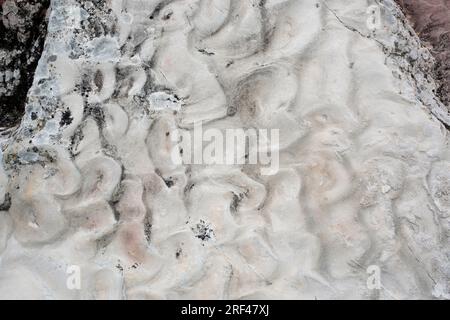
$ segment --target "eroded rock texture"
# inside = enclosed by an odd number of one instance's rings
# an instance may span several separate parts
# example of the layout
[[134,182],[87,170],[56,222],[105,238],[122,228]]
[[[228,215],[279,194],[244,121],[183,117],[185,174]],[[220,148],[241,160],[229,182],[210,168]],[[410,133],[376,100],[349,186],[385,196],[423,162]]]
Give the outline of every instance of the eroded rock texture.
[[0,129],[12,127],[18,123],[23,115],[26,102],[27,93],[32,84],[34,72],[42,51],[47,29],[46,13],[51,0],[0,0],[0,118]]
[[430,45],[432,53],[436,57],[437,63],[435,69],[435,78],[439,81],[440,85],[436,93],[447,106],[450,104],[450,0],[397,0],[407,16],[412,23],[414,28],[422,40]]
[[[253,0],[181,0],[177,1],[97,0],[53,0],[45,48],[37,69],[22,122],[11,138],[1,143],[0,192],[0,298],[174,299],[299,298],[320,299],[353,298],[367,299],[450,298],[449,230],[450,200],[450,156],[448,132],[443,124],[450,119],[432,92],[438,87],[426,73],[433,64],[428,51],[422,47],[413,32],[404,24],[393,1],[383,1],[379,28],[368,28],[371,1]],[[191,132],[194,122],[203,121],[205,128],[255,128],[280,130],[280,169],[275,175],[261,175],[258,165],[219,166],[175,164],[170,160],[175,144],[170,137],[176,129]],[[367,286],[368,270],[379,267],[381,287]],[[66,285],[76,270],[80,271],[81,287]]]

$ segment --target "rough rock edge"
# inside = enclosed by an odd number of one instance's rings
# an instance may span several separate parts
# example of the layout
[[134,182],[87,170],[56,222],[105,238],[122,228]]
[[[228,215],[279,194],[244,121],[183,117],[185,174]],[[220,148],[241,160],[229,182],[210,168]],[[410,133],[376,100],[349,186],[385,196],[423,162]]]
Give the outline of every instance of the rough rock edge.
[[377,0],[372,3],[379,6],[382,10],[383,19],[391,15],[395,22],[394,26],[390,25],[383,25],[388,31],[376,30],[372,32],[359,30],[361,26],[353,26],[351,21],[346,21],[324,1],[325,6],[336,18],[341,24],[349,30],[357,33],[361,36],[376,41],[383,49],[383,51],[386,55],[386,63],[392,70],[393,74],[397,76],[397,85],[400,89],[400,93],[406,98],[426,107],[431,114],[448,130],[450,130],[450,110],[441,102],[436,93],[439,86],[433,77],[436,63],[435,59],[428,48],[420,39],[397,3],[393,0]]
[[[433,74],[439,86],[437,91],[437,95],[444,104],[450,108],[450,41],[449,37],[450,25],[450,15],[440,15],[441,13],[450,12],[450,2],[447,0],[441,0],[440,3],[430,2],[427,0],[395,0],[399,5],[402,11],[423,42],[429,47],[437,62]],[[428,19],[423,20],[421,16],[428,16]]]
[[[395,17],[399,27],[398,31],[394,33],[390,43],[380,39],[388,56],[400,70],[406,77],[409,83],[415,90],[414,94],[416,101],[426,106],[435,117],[445,126],[447,130],[450,130],[450,111],[437,96],[436,92],[439,86],[434,78],[436,61],[429,49],[420,39],[397,3],[392,0],[386,0],[379,3],[386,3],[389,8],[392,9],[391,14]],[[406,42],[405,51],[399,53],[396,47],[395,40]],[[416,52],[419,53],[417,58],[411,55]]]
[[[0,137],[9,135],[10,129],[20,124],[27,102],[28,92],[32,85],[35,71],[41,56],[44,50],[44,43],[46,40],[49,8],[50,4],[50,0],[45,0],[41,1],[19,1],[23,4],[15,6],[24,11],[22,15],[16,14],[24,21],[13,26],[13,30],[11,30],[1,24],[0,28],[3,34],[0,37],[0,41],[5,42],[1,46],[1,51],[11,53],[9,57],[0,61],[0,73],[4,75],[4,72],[19,72],[19,79],[12,76],[10,81],[16,83],[9,83],[10,87],[8,88],[5,82],[1,82],[2,77],[4,76],[0,75],[0,82],[5,85],[4,92],[0,94]],[[6,0],[0,0],[0,12],[3,16],[4,5],[6,5]],[[17,68],[14,70],[9,69],[13,66]],[[12,1],[13,5],[18,1]]]

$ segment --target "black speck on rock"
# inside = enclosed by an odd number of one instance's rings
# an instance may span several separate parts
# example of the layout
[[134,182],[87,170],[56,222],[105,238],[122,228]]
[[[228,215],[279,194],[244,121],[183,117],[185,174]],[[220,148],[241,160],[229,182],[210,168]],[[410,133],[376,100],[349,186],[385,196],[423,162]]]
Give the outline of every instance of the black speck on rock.
[[211,240],[215,238],[215,235],[213,230],[211,227],[211,225],[203,220],[200,220],[196,225],[196,226],[191,228],[196,238],[197,238],[203,241],[207,241]]
[[60,122],[60,126],[70,125],[72,123],[73,119],[73,117],[71,115],[71,111],[68,109],[67,108],[62,114]]

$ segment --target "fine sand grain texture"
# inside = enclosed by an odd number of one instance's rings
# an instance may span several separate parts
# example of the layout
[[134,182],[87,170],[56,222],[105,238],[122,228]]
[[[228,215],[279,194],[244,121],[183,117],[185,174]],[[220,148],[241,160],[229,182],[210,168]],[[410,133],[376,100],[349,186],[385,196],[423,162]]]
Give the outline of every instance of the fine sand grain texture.
[[[450,299],[450,164],[448,108],[435,96],[440,84],[432,76],[436,61],[411,28],[395,1],[301,0],[52,0],[45,48],[37,66],[21,126],[0,141],[0,298],[64,299]],[[170,158],[177,145],[172,136],[175,132],[191,132],[201,120],[204,129],[279,129],[279,170],[270,175],[263,175],[258,164],[218,165],[175,163]]]

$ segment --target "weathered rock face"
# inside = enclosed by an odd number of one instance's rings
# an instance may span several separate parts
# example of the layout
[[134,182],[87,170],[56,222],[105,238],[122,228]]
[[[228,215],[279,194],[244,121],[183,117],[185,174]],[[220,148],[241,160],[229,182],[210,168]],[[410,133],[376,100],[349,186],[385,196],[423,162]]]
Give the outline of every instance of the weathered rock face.
[[32,84],[34,72],[41,54],[46,35],[47,25],[46,13],[51,0],[0,0],[0,116],[0,129],[3,127],[11,127],[19,123],[23,115],[28,91]]
[[395,0],[401,6],[408,18],[412,23],[421,40],[429,45],[432,53],[435,57],[437,61],[435,68],[434,75],[439,82],[439,86],[436,93],[448,107],[450,104],[450,0]]
[[[406,23],[393,1],[384,1],[382,8],[373,2],[341,0],[190,0],[170,1],[146,0],[52,0],[45,48],[35,73],[21,125],[7,141],[0,140],[0,298],[81,298],[98,299],[203,298],[216,299],[261,298],[359,299],[450,298],[450,152],[448,132],[442,124],[450,124],[448,112],[435,96],[437,85],[428,74],[435,62]],[[225,129],[279,130],[279,143],[268,150],[279,155],[279,167],[269,174],[262,174],[261,163],[207,164],[202,161],[176,163],[173,156],[201,150],[195,143],[190,150],[179,148],[181,134],[194,133],[199,122],[217,141]]]

